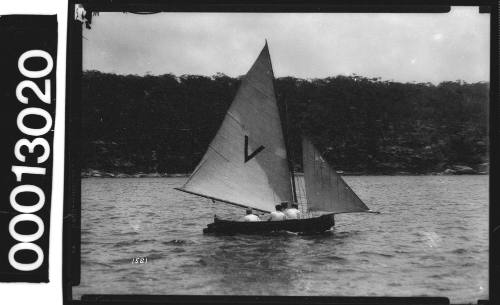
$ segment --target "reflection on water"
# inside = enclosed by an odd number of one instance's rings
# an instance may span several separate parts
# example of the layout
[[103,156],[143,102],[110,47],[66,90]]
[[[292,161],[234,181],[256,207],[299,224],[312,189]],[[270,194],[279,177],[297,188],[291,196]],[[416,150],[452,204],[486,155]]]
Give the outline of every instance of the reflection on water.
[[[214,213],[223,218],[238,217],[245,213],[242,209],[221,204],[214,204],[207,200],[176,191],[171,188],[184,184],[184,178],[167,178],[113,179],[91,178],[82,180],[82,262],[81,285],[74,288],[74,297],[79,299],[82,294],[213,294],[258,295],[332,295],[449,296],[452,302],[475,302],[488,297],[488,215],[488,176],[362,176],[346,178],[347,182],[372,209],[382,211],[381,215],[367,214],[342,214],[336,216],[336,225],[331,232],[315,236],[301,236],[293,234],[270,234],[263,236],[225,236],[203,235],[201,230],[213,220]],[[148,257],[148,264],[131,264],[133,257]]]

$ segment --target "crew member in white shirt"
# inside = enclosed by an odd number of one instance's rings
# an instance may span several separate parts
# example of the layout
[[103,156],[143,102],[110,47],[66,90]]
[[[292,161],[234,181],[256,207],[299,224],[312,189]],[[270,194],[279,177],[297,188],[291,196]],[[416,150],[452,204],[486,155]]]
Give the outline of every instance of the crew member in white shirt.
[[298,205],[294,203],[292,203],[291,208],[287,209],[286,208],[285,214],[287,219],[299,219],[300,217],[300,212],[298,209]]
[[246,210],[246,214],[241,221],[250,222],[260,221],[260,218],[258,216],[253,214],[253,210],[251,208],[247,208]]
[[282,211],[282,206],[279,204],[275,206],[276,211],[271,212],[270,215],[269,221],[278,221],[285,220],[286,218],[285,214]]

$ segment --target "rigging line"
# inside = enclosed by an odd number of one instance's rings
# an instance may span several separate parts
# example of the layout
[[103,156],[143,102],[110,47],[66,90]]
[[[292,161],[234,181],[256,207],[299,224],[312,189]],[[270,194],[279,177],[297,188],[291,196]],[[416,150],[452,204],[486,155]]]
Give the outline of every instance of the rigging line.
[[[288,107],[286,101],[284,101],[284,120],[285,126],[284,130],[285,146],[287,150],[287,159],[290,172],[291,176],[291,184],[293,195],[293,200],[297,202],[296,185],[294,171],[293,161],[292,150],[290,149],[290,145],[291,139],[289,130],[288,113]],[[274,77],[273,80],[274,82]]]
[[302,212],[303,212],[304,208],[304,205],[307,200],[308,199],[304,200],[305,197],[306,199],[305,188],[305,184],[304,186],[305,181],[305,177],[304,176],[300,183],[298,183],[298,190],[300,194],[301,201],[300,204]]
[[216,214],[215,211],[215,200],[206,198],[206,199],[209,203],[212,209],[212,213],[214,214],[214,218]]
[[[305,189],[304,182],[305,184],[304,177],[302,185],[300,185],[300,189],[302,201],[300,207],[301,205],[301,213],[304,213],[305,207],[306,201],[307,203],[307,198],[305,193]],[[305,197],[305,201],[304,199]]]
[[307,199],[307,190],[305,184],[305,179],[304,177],[303,187],[302,185],[303,194],[303,198],[304,204],[303,209],[307,209],[308,202]]

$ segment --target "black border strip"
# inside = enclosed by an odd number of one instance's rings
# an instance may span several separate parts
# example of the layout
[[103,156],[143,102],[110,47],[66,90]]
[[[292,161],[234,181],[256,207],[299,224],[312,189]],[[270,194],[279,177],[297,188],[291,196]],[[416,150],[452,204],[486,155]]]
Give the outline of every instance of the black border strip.
[[500,301],[500,263],[499,259],[500,255],[500,220],[499,199],[498,177],[500,170],[499,150],[500,120],[499,94],[500,86],[499,81],[500,50],[499,52],[500,26],[499,14],[500,6],[500,1],[495,1],[492,6],[490,18],[490,96],[489,136],[490,144],[490,157],[489,202],[489,300],[490,304],[498,304]]
[[274,304],[278,305],[285,304],[346,304],[369,305],[376,304],[393,305],[398,304],[421,305],[441,305],[449,304],[448,298],[442,297],[345,297],[328,297],[320,296],[316,297],[300,296],[228,296],[221,295],[207,296],[190,296],[187,299],[186,296],[178,295],[163,296],[159,295],[84,295],[82,298],[82,303],[92,302],[98,304],[107,303],[116,304],[190,304],[194,303],[199,304]]
[[325,304],[449,304],[448,298],[336,297],[315,297],[207,296],[150,295],[83,295],[81,301],[72,300],[72,286],[80,284],[80,240],[81,210],[79,142],[80,128],[82,53],[82,24],[74,19],[74,7],[77,2],[83,4],[90,16],[92,12],[126,11],[131,12],[158,12],[163,11],[180,12],[338,12],[365,13],[369,12],[386,13],[448,13],[451,6],[480,6],[480,13],[490,13],[491,38],[490,51],[490,209],[490,233],[489,300],[478,300],[479,304],[495,304],[499,299],[500,284],[499,280],[500,268],[498,257],[500,245],[500,226],[498,205],[492,204],[499,200],[498,191],[495,187],[500,164],[498,155],[500,110],[498,105],[499,87],[498,67],[499,61],[498,43],[499,35],[499,2],[490,0],[468,1],[415,0],[405,1],[375,1],[371,2],[359,0],[323,1],[316,0],[307,2],[289,0],[279,1],[223,0],[192,0],[188,1],[176,0],[171,1],[163,0],[69,0],[68,5],[67,87],[65,153],[65,181],[63,239],[63,299],[65,304],[132,304],[215,303],[282,304],[286,303]]
[[74,12],[75,0],[70,0],[68,7],[66,82],[66,106],[65,129],[65,153],[63,223],[63,266],[62,270],[63,274],[62,278],[63,284],[63,302],[72,300],[72,286],[80,285],[81,259],[81,198],[80,157],[79,153],[80,145],[79,141],[81,125],[81,86],[82,64],[82,24],[74,19]]
[[[90,8],[94,11],[106,12],[117,11],[142,12],[159,12],[163,11],[178,12],[339,12],[380,13],[447,13],[450,9],[450,1],[429,1],[425,4],[421,1],[409,0],[411,1],[398,1],[392,0],[381,2],[383,1],[377,1],[384,4],[376,4],[376,1],[363,1],[355,0],[351,1],[345,0],[330,1],[314,0],[309,1],[297,0],[275,0],[271,1],[261,0],[191,0],[187,1],[177,0],[164,1],[152,0],[82,0],[75,3],[84,3],[86,8]],[[477,1],[487,5],[489,1]],[[459,1],[465,4],[466,1]]]

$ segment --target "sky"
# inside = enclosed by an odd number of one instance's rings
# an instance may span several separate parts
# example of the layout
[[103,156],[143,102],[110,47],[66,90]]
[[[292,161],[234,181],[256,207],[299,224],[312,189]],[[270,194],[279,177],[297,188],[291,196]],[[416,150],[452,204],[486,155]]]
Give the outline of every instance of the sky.
[[121,74],[156,75],[171,73],[175,75],[193,74],[210,76],[220,72],[233,77],[245,75],[267,40],[276,77],[291,76],[308,79],[353,74],[403,82],[433,82],[463,80],[467,82],[489,81],[489,14],[479,14],[477,7],[453,7],[450,13],[419,14],[381,13],[160,13],[149,15],[140,15],[128,13],[101,13],[92,19],[92,29],[83,31],[83,69]]

